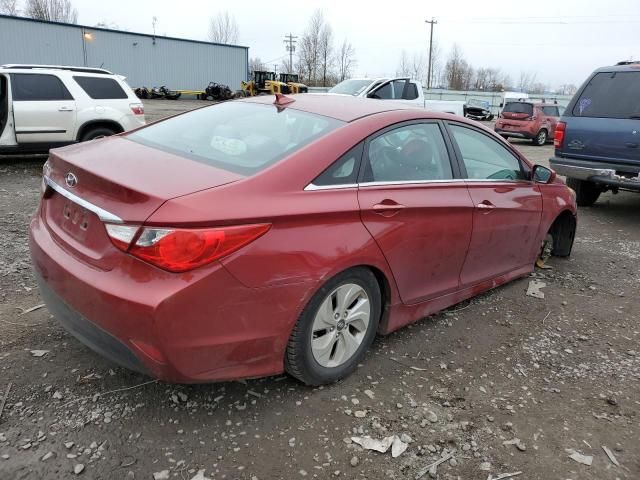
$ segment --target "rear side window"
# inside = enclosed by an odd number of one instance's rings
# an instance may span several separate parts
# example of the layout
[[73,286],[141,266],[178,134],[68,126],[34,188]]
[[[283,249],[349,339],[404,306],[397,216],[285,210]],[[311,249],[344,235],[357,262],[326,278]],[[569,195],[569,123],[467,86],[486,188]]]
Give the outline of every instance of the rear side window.
[[573,116],[626,119],[635,116],[640,116],[640,71],[632,72],[604,72],[594,75],[583,90],[572,110]]
[[355,184],[357,181],[358,172],[363,149],[362,143],[350,150],[335,162],[312,182],[314,186],[334,186]]
[[11,74],[12,96],[14,101],[50,101],[73,100],[72,96],[59,78],[53,75],[43,74]]
[[[394,94],[395,99],[413,100],[418,98],[418,94],[416,86],[414,83],[408,82],[408,83],[403,80],[397,80],[393,82]],[[404,90],[406,85],[406,91]],[[405,94],[403,98],[403,93]]]
[[74,76],[73,78],[84,91],[93,99],[125,99],[129,97],[115,79],[111,78],[80,76]]
[[453,136],[461,154],[467,173],[467,178],[481,180],[491,179],[498,180],[522,180],[526,179],[522,171],[519,160],[497,141],[484,134],[466,127],[455,125],[450,125]]
[[542,109],[544,115],[551,116],[559,116],[558,107],[554,106],[543,106]]
[[169,152],[212,166],[248,176],[257,173],[344,124],[338,120],[289,108],[279,109],[272,105],[258,104],[246,102],[226,102],[186,113],[148,126],[128,135],[124,138],[161,150]]
[[503,109],[503,113],[523,113],[532,116],[533,114],[533,105],[529,103],[519,102],[510,102],[506,103]]

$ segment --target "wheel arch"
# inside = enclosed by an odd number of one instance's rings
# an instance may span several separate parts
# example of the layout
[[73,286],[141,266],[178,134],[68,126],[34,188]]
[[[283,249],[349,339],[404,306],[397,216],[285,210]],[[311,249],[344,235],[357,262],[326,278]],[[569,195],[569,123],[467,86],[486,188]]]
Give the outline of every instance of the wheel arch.
[[76,139],[77,141],[81,141],[82,137],[90,130],[96,128],[108,128],[114,131],[116,134],[124,132],[124,129],[117,121],[104,119],[97,119],[88,121],[81,125],[77,132]]
[[564,210],[558,214],[548,229],[548,234],[551,234],[553,241],[552,255],[562,257],[570,256],[575,237],[577,222],[575,214],[569,210]]

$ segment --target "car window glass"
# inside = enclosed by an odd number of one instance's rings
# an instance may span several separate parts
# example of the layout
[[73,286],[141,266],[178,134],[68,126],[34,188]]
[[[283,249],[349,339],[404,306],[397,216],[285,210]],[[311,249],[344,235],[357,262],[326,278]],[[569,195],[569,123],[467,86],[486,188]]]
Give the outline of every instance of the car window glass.
[[87,94],[93,99],[124,99],[128,98],[126,93],[114,78],[109,78],[82,76],[74,76],[73,78]]
[[573,116],[608,118],[617,118],[622,119],[640,115],[640,70],[631,72],[601,72],[593,76],[581,93],[572,110]]
[[518,159],[496,140],[486,135],[472,129],[455,125],[450,125],[452,133],[460,151],[467,173],[467,179],[481,179],[512,180],[525,179]]
[[357,183],[358,169],[362,153],[363,145],[359,144],[348,152],[335,162],[312,182],[315,186],[343,185]]
[[366,166],[364,181],[411,181],[442,180],[451,179],[453,175],[446,147],[439,126],[434,123],[423,123],[410,125],[391,130],[374,138],[368,145],[368,162]]
[[59,78],[53,75],[41,74],[11,74],[12,92],[13,101],[49,101],[72,100],[74,99]]
[[533,115],[533,105],[529,103],[519,102],[510,102],[506,103],[503,109],[503,113],[526,114],[530,116]]
[[289,108],[281,109],[268,105],[240,102],[226,102],[199,109],[155,123],[125,136],[124,138],[164,151],[171,152],[189,159],[244,175],[252,175],[264,169],[344,124],[342,121]]
[[[413,100],[418,98],[417,88],[415,84],[410,82],[407,83],[405,80],[395,80],[393,83],[394,94],[394,98],[397,99]],[[405,86],[406,88],[406,93],[403,98],[403,93],[405,93]]]
[[390,82],[388,82],[381,87],[376,90],[372,93],[371,97],[373,98],[380,99],[392,99],[393,92],[392,91],[392,86]]
[[542,109],[544,114],[548,116],[559,116],[558,113],[558,108],[555,106],[543,106]]

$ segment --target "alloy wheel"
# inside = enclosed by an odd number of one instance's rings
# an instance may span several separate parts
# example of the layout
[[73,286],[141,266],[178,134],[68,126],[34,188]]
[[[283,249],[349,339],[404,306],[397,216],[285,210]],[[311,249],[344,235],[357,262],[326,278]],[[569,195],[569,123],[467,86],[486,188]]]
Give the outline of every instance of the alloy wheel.
[[341,285],[330,293],[321,304],[314,318],[311,334],[311,342],[313,357],[322,367],[331,368],[339,366],[346,362],[357,352],[365,337],[371,318],[371,307],[370,300],[365,290],[359,285],[351,283]]

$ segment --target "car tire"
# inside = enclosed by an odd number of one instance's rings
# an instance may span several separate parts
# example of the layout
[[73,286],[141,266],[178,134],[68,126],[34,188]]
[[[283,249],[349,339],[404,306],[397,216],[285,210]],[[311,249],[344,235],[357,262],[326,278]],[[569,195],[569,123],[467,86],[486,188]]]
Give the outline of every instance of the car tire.
[[537,146],[543,146],[547,143],[548,137],[548,133],[546,129],[541,129],[532,140],[533,144]]
[[305,384],[314,386],[336,382],[353,372],[375,338],[381,314],[381,292],[377,281],[371,270],[364,268],[354,268],[340,273],[328,281],[314,295],[304,309],[292,331],[285,354],[285,368],[288,373]]
[[573,178],[567,178],[566,184],[576,192],[576,202],[578,206],[588,207],[593,205],[597,200],[602,192],[602,189],[592,182]]
[[83,134],[80,140],[82,142],[88,141],[109,136],[114,135],[116,132],[111,129],[107,127],[98,127],[89,130]]

